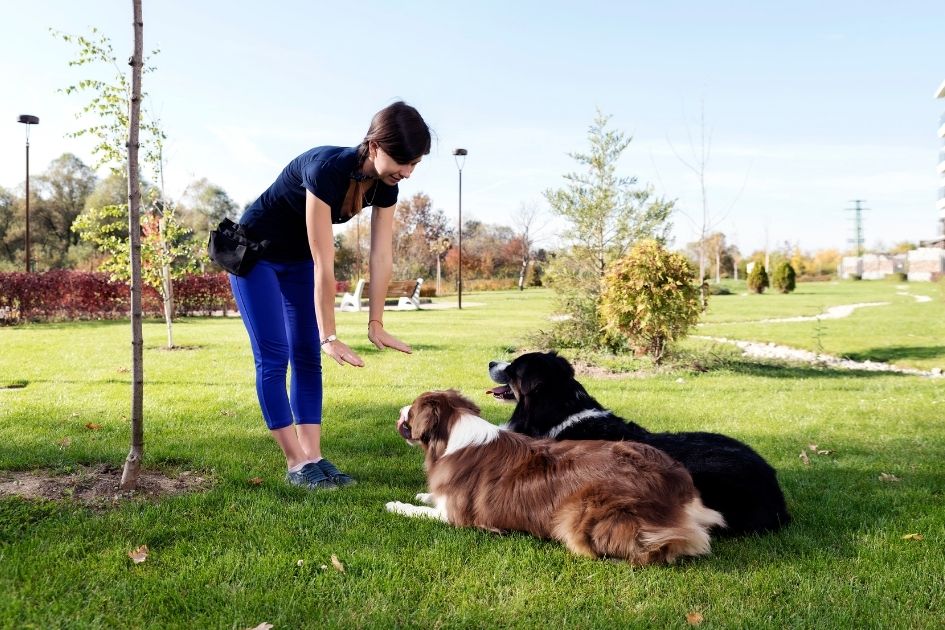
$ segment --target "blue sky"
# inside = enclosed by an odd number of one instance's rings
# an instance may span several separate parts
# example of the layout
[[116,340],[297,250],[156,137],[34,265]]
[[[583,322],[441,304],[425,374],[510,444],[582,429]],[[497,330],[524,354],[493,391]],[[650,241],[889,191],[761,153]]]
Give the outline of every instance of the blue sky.
[[[673,230],[676,246],[696,238],[700,199],[697,179],[676,156],[691,157],[689,138],[698,139],[703,108],[712,146],[706,173],[711,222],[745,252],[790,241],[807,250],[847,247],[852,228],[849,199],[867,200],[864,227],[867,245],[929,238],[935,235],[939,117],[945,112],[945,101],[932,98],[945,77],[945,13],[936,2],[795,2],[778,5],[755,2],[474,2],[280,2],[144,0],[145,48],[161,48],[144,87],[168,137],[167,191],[179,194],[192,179],[204,177],[222,186],[241,206],[258,195],[293,156],[315,145],[356,145],[375,111],[398,98],[417,106],[438,136],[434,149],[402,189],[402,197],[423,190],[451,217],[456,215],[457,175],[451,152],[458,145],[470,151],[463,173],[463,216],[507,225],[522,203],[547,208],[541,192],[560,185],[575,165],[568,152],[585,150],[587,129],[598,109],[612,116],[611,125],[634,137],[619,168],[679,202]],[[49,28],[81,35],[94,25],[112,38],[121,59],[131,53],[131,0],[35,1],[0,7],[0,72],[5,79],[0,101],[0,187],[22,185],[24,128],[14,121],[22,112],[39,116],[42,123],[31,131],[31,173],[39,173],[57,155],[69,150],[91,163],[90,143],[63,137],[82,125],[74,117],[84,100],[56,92],[89,73],[66,65],[74,50],[48,33]]]

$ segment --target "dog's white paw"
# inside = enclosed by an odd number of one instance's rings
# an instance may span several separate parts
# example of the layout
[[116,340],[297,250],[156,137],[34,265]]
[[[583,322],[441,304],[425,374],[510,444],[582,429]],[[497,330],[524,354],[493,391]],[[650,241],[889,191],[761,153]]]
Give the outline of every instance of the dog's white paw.
[[416,501],[426,505],[433,505],[433,495],[430,493],[418,493],[415,497]]
[[387,511],[392,513],[403,514],[408,514],[409,512],[410,505],[402,502],[396,501],[386,502],[385,506]]

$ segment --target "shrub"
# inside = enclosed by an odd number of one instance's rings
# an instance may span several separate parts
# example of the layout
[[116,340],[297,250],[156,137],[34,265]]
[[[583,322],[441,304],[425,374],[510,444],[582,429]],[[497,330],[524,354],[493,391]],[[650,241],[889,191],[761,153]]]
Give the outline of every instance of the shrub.
[[782,293],[791,293],[796,287],[796,273],[792,265],[788,262],[784,261],[777,266],[772,276],[773,286]]
[[732,290],[726,286],[721,284],[710,284],[708,288],[708,295],[732,295]]
[[[45,321],[125,318],[129,313],[129,289],[126,283],[111,278],[107,273],[54,270],[40,273],[0,273],[0,323],[13,324],[25,321]],[[230,291],[227,273],[208,273],[182,277],[174,283],[176,307],[179,314],[208,314],[218,311],[236,310]],[[163,312],[162,300],[156,290],[146,284],[143,288],[143,311],[146,316],[161,316]]]
[[665,355],[667,344],[684,336],[690,327],[698,321],[701,312],[700,293],[692,266],[683,254],[669,252],[654,240],[643,240],[636,245],[628,255],[612,264],[604,278],[600,307],[600,313],[605,334],[612,346],[626,340],[639,352],[649,354],[658,364]]
[[770,286],[768,276],[764,266],[760,263],[756,262],[752,269],[752,270],[748,277],[748,286],[751,291],[760,294],[764,292],[764,290]]

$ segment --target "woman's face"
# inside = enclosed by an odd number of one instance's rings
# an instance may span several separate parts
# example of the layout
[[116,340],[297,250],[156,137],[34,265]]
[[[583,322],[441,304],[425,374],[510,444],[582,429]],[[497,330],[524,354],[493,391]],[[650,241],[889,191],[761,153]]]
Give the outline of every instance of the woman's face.
[[392,158],[380,147],[372,144],[373,164],[377,177],[386,184],[392,186],[397,184],[400,180],[409,178],[415,167],[422,161],[419,157],[407,164],[400,164]]

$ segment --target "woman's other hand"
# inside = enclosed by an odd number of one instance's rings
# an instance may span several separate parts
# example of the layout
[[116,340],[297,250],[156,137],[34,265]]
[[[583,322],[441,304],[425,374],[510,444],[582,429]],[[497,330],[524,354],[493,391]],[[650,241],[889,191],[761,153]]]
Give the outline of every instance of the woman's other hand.
[[357,353],[340,340],[336,339],[322,345],[322,351],[335,360],[340,365],[348,364],[357,367],[363,367],[364,363]]
[[368,339],[379,349],[391,348],[407,354],[413,353],[410,346],[388,333],[383,327],[382,323],[376,320],[370,320],[368,327]]

